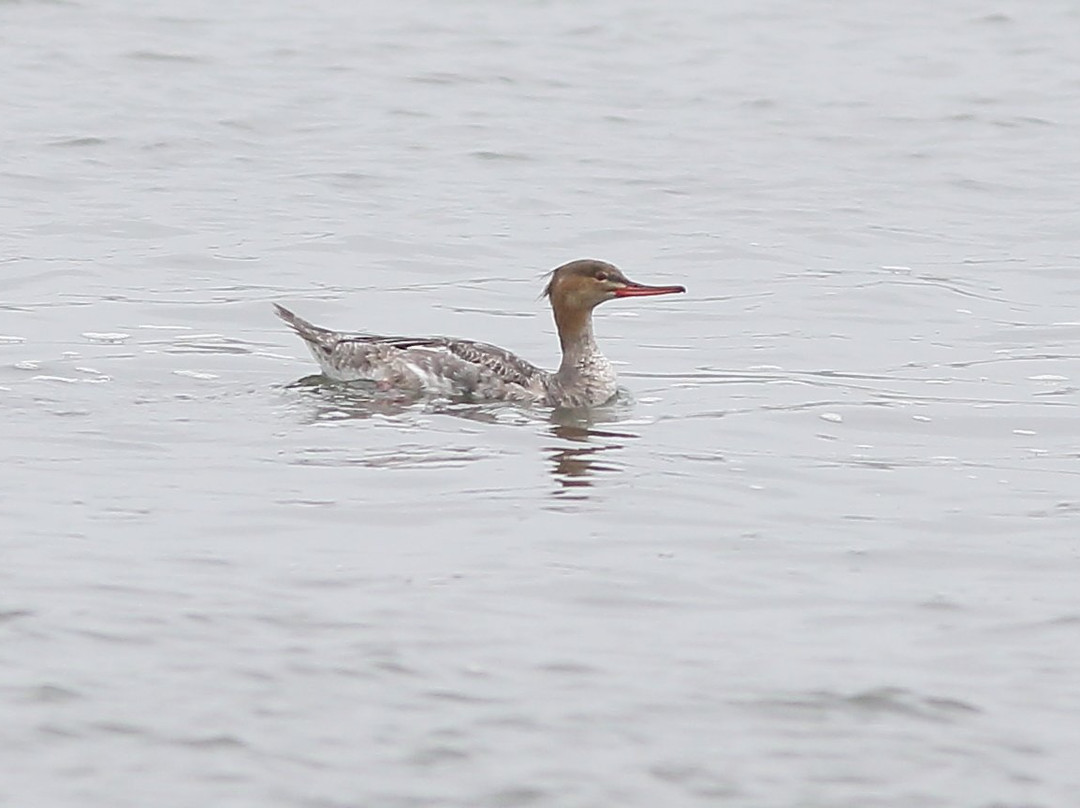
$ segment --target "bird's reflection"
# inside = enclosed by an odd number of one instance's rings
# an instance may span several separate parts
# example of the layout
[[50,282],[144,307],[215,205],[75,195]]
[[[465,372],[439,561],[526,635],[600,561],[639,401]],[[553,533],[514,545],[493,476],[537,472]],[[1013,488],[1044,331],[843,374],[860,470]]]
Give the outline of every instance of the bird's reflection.
[[582,498],[588,493],[582,490],[593,486],[599,475],[618,473],[623,469],[609,454],[622,448],[628,440],[639,437],[633,433],[597,427],[614,424],[627,418],[630,403],[620,395],[613,403],[604,407],[585,410],[555,410],[550,414],[551,426],[549,432],[565,444],[545,448],[551,464],[551,472],[558,486],[555,492],[557,496]]
[[615,427],[630,418],[632,399],[623,390],[610,404],[590,409],[564,409],[530,408],[502,403],[478,403],[466,401],[434,400],[393,391],[382,391],[361,382],[341,383],[331,381],[320,375],[311,375],[289,384],[286,389],[302,391],[312,422],[377,418],[406,419],[417,413],[441,414],[483,423],[547,425],[547,433],[556,441],[543,447],[556,488],[552,491],[556,497],[583,499],[602,476],[618,474],[623,467],[611,456],[639,435]]

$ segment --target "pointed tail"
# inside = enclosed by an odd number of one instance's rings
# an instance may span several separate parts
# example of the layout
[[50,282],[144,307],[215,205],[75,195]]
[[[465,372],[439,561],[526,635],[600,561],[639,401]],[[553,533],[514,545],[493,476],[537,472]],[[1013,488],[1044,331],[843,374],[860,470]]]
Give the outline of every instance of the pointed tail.
[[333,331],[312,324],[281,305],[274,303],[275,313],[285,322],[301,337],[309,342],[320,343],[325,342],[328,337],[332,337]]

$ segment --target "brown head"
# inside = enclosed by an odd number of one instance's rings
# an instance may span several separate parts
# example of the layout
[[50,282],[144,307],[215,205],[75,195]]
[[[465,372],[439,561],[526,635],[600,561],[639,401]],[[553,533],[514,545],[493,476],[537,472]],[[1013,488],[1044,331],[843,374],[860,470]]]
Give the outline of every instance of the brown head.
[[588,327],[588,322],[592,309],[600,303],[616,298],[660,295],[686,292],[683,286],[648,286],[631,281],[616,267],[608,262],[592,259],[579,259],[560,266],[553,271],[543,294],[550,299],[564,348],[568,339],[572,339]]

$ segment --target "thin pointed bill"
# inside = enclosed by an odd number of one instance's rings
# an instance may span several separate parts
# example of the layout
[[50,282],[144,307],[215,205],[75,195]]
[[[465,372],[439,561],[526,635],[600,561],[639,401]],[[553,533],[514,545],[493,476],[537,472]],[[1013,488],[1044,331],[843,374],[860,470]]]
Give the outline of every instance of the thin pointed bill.
[[652,286],[640,284],[628,281],[627,285],[619,287],[614,290],[615,297],[625,297],[650,296],[679,293],[683,293],[686,291],[684,287],[679,285],[661,286]]

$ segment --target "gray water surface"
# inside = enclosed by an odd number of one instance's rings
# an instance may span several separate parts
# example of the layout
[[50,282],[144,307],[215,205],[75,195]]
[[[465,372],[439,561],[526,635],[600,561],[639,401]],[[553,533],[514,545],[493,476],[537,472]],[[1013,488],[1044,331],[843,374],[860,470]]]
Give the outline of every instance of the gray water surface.
[[[1070,2],[541,2],[513,3],[61,2],[0,2],[0,397],[0,804],[15,806],[559,807],[1043,808],[1077,805],[1080,792],[1080,418],[1080,213],[1080,12]],[[377,332],[458,335],[504,345],[549,368],[559,361],[552,321],[539,295],[545,270],[586,255],[613,261],[642,283],[685,283],[688,296],[607,303],[597,316],[598,339],[619,368],[625,395],[588,417],[537,409],[383,400],[321,382],[301,343],[272,316],[275,300],[324,326]]]

